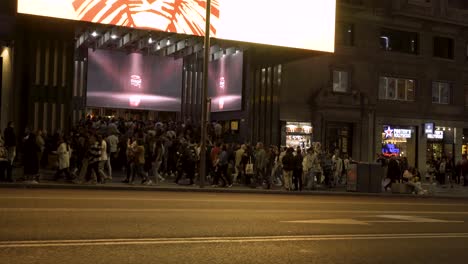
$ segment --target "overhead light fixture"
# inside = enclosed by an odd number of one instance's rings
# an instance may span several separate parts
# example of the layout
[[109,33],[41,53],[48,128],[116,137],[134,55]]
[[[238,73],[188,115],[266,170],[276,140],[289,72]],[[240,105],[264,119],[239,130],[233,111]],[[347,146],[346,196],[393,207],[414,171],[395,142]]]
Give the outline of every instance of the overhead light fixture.
[[114,34],[113,35],[112,33],[111,38],[115,40],[116,38],[117,40],[118,36]]
[[171,43],[170,39],[168,39],[167,44],[168,45],[172,44]]
[[151,44],[153,43],[153,39],[151,37],[148,39],[148,43]]
[[157,46],[157,50],[160,50],[161,48],[160,43],[158,43]]
[[95,31],[94,30],[91,34],[91,36],[96,37],[98,36],[98,33]]

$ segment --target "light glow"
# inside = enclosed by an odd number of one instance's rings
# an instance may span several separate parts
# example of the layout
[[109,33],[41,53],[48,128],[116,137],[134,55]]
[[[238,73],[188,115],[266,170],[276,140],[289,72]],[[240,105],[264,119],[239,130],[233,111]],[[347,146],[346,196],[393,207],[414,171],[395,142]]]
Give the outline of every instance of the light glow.
[[[215,38],[272,45],[330,52],[334,52],[336,0],[212,0],[211,25],[211,36]],[[106,0],[18,0],[18,12],[20,13],[44,16],[145,29],[201,36],[205,35],[205,12],[206,0],[163,0],[153,1],[143,0],[139,1],[131,0],[112,1]]]

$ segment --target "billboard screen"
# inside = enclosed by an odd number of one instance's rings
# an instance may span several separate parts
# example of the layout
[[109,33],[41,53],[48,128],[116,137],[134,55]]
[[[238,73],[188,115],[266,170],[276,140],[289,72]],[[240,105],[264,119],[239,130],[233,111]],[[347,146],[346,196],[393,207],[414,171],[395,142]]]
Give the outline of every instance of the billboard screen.
[[234,111],[242,110],[242,92],[243,70],[243,56],[241,52],[230,55],[221,57],[220,59],[210,62],[209,66],[208,95],[211,99],[211,112]]
[[[334,52],[336,0],[212,0],[211,21],[211,36],[215,38],[280,46],[329,52]],[[203,36],[205,27],[205,10],[206,0],[62,0],[18,0],[18,13],[37,15],[129,27],[193,35]]]
[[99,50],[93,51],[91,48],[88,52],[87,99],[87,106],[96,107],[122,108],[180,112],[181,104],[182,64],[182,59],[175,60],[169,57],[145,56],[138,53],[128,53],[104,50]]

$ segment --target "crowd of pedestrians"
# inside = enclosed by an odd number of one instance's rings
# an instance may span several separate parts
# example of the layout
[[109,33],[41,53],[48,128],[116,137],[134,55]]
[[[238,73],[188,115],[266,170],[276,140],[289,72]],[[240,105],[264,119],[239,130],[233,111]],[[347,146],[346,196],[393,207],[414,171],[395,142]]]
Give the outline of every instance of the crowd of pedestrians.
[[[19,180],[12,177],[12,168],[15,160],[20,160],[24,168],[24,180],[35,183],[41,180],[40,169],[54,167],[56,171],[54,179],[58,181],[65,181],[74,183],[103,184],[112,180],[115,171],[123,171],[125,176],[124,183],[150,185],[160,182],[171,180],[178,184],[193,185],[199,181],[198,169],[200,164],[199,127],[192,125],[190,121],[184,123],[130,120],[94,117],[89,117],[79,122],[67,135],[59,131],[52,134],[42,131],[27,131],[18,139],[14,132],[13,122],[8,125],[0,142],[0,180],[5,181]],[[255,144],[226,141],[221,124],[213,123],[208,127],[208,142],[206,154],[207,181],[214,187],[231,187],[235,184],[241,184],[254,188],[261,187],[269,189],[281,187],[288,191],[308,189],[315,189],[319,185],[331,187],[344,184],[350,159],[337,153],[324,153],[318,143],[308,149],[272,146],[266,146],[260,142]],[[16,144],[21,148],[21,155],[16,157]]]

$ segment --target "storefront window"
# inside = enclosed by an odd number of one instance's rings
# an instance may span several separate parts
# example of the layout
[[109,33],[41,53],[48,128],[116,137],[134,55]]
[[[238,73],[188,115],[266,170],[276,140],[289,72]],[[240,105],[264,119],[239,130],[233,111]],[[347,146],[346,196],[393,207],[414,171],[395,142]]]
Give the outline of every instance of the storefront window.
[[462,140],[463,143],[462,148],[462,154],[467,154],[468,156],[468,129],[463,129],[463,133]]
[[447,158],[449,159],[453,158],[454,154],[454,128],[437,126],[435,129],[433,134],[426,134],[427,140],[427,155],[426,157],[427,161],[437,161],[443,158]]
[[404,127],[388,125],[384,125],[382,132],[382,154],[387,157],[407,158],[409,166],[416,166],[416,138],[417,134],[414,127]]
[[303,122],[286,122],[286,145],[289,147],[293,147],[295,148],[299,146],[303,149],[310,148],[312,143],[313,137],[313,128],[311,123]]

